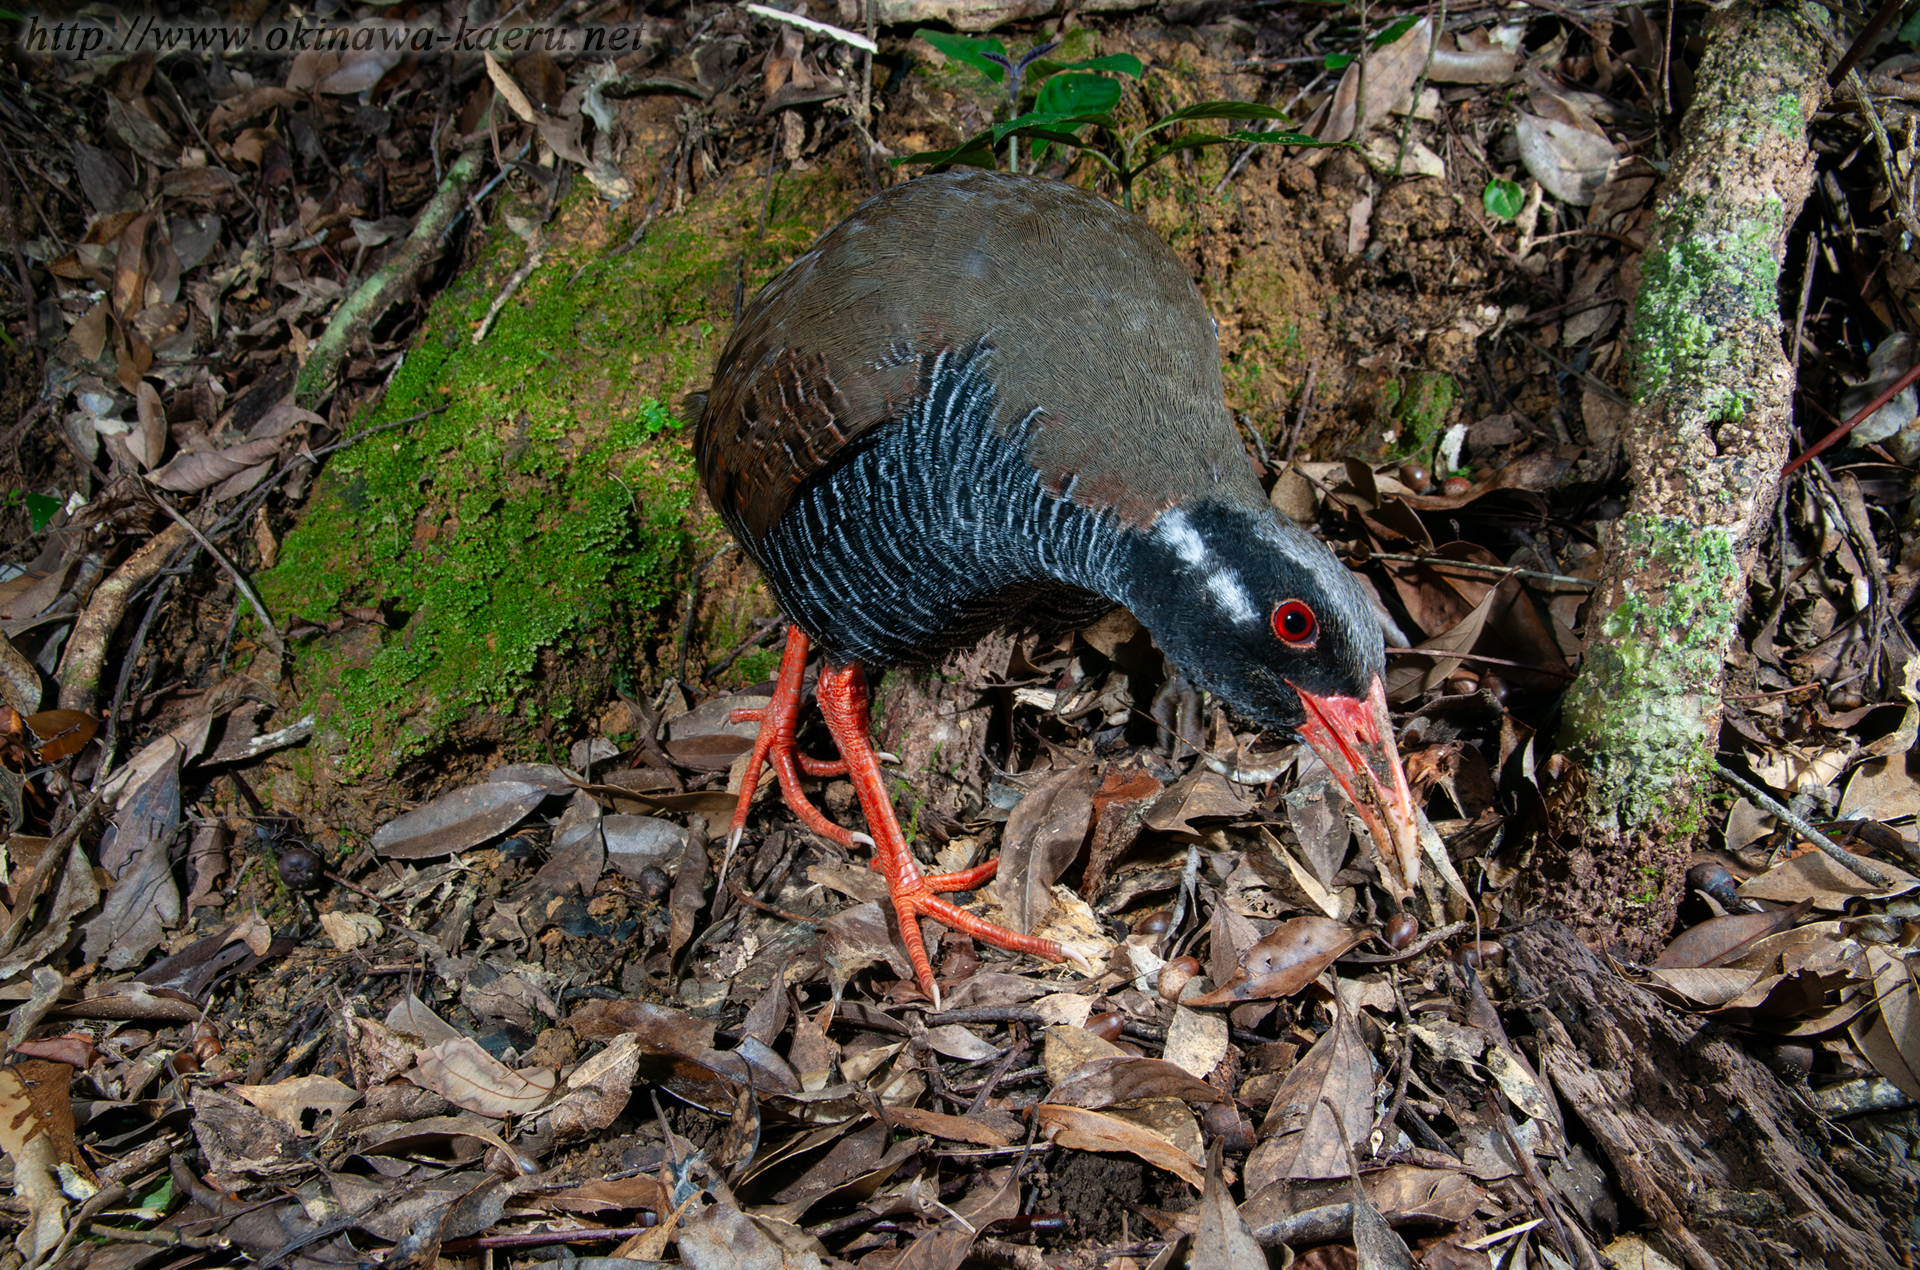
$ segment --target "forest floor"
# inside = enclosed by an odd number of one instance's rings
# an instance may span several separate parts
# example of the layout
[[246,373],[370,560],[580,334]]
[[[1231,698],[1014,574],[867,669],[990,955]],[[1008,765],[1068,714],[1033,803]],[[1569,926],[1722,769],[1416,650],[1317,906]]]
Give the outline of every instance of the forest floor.
[[[17,18],[0,83],[0,428],[0,832],[6,833],[0,988],[10,1006],[0,1096],[14,1244],[0,1268],[550,1261],[558,1255],[723,1266],[1422,1267],[1894,1264],[1920,1237],[1920,1013],[1915,680],[1891,650],[1920,583],[1920,410],[1911,387],[1779,487],[1725,679],[1715,796],[1671,826],[1694,849],[1677,918],[1647,895],[1644,949],[1588,946],[1572,914],[1512,890],[1577,775],[1555,743],[1560,696],[1580,671],[1590,595],[1631,494],[1623,459],[1641,252],[1713,25],[1705,7],[1538,3],[1461,11],[1197,2],[1093,13],[954,2],[813,4],[795,25],[732,6],[610,4],[533,5],[491,28],[459,6],[327,5],[330,16]],[[737,852],[724,834],[754,732],[728,715],[766,700],[783,625],[696,483],[684,415],[753,292],[860,202],[1001,119],[1061,100],[1111,113],[1110,139],[1207,102],[1271,105],[1319,146],[1254,140],[1267,120],[1202,109],[1160,138],[1212,133],[1133,178],[1131,203],[1185,263],[1217,321],[1226,399],[1276,509],[1318,531],[1381,599],[1400,752],[1435,833],[1421,932],[1401,924],[1325,766],[1217,709],[1167,718],[1168,665],[1124,612],[1055,641],[1003,633],[933,672],[880,681],[873,724],[915,844],[944,871],[1000,854],[1001,877],[967,904],[1100,952],[1086,976],[929,928],[941,1008],[913,985],[875,873],[762,797]],[[1920,30],[1889,26],[1806,129],[1818,180],[1779,265],[1780,332],[1796,371],[1797,452],[1827,436],[1917,363],[1912,160]],[[155,51],[156,32],[223,31],[255,41],[242,53]],[[1121,199],[1112,175],[1056,146],[1038,170]],[[1053,43],[1010,99],[990,57]],[[509,52],[499,34],[522,23],[564,32],[571,45]],[[1837,65],[1868,16],[1836,9],[1821,29]],[[831,818],[860,827],[850,785],[810,783]]]

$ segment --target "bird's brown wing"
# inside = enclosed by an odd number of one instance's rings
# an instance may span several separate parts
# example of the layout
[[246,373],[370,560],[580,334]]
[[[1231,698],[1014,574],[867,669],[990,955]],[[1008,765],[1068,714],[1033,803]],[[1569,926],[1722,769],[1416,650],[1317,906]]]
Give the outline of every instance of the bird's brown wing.
[[1263,501],[1223,402],[1215,327],[1179,259],[1143,222],[1095,195],[1038,178],[968,170],[921,178],[877,196],[825,236],[756,297],[724,351],[696,433],[696,458],[712,502],[751,549],[783,514],[803,484],[867,431],[901,417],[922,389],[923,362],[939,352],[986,347],[993,359],[997,428],[1006,436],[1024,427],[1028,456],[1049,484],[1081,503],[1145,525],[1166,507],[1193,496]]

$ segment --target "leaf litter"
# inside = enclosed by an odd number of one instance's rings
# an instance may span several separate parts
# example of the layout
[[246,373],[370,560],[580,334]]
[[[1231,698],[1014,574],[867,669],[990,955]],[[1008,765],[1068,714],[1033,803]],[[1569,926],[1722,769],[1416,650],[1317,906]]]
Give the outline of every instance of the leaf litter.
[[[681,212],[712,176],[758,169],[767,117],[788,173],[848,163],[863,73],[846,42],[696,6],[645,20],[651,78],[632,92],[585,59],[467,57],[441,89],[422,62],[369,51],[215,65],[155,57],[29,65],[66,132],[7,130],[26,198],[11,213],[26,307],[8,310],[19,413],[40,447],[14,466],[55,510],[9,502],[0,783],[9,873],[0,956],[12,1062],[0,1074],[16,1250],[35,1265],[190,1263],[242,1256],[300,1266],[555,1247],[700,1266],[1136,1264],[1259,1265],[1280,1245],[1327,1265],[1591,1265],[1648,1235],[1676,1260],[1696,1254],[1672,1179],[1637,1163],[1678,1130],[1597,1055],[1651,1045],[1709,1103],[1769,1071],[1851,1132],[1856,1154],[1792,1163],[1783,1188],[1804,1211],[1864,1233],[1911,1211],[1920,1032],[1914,998],[1917,656],[1905,616],[1920,576],[1904,511],[1916,454],[1894,418],[1787,489],[1757,567],[1718,755],[1871,866],[1871,881],[1745,798],[1714,802],[1676,937],[1652,963],[1582,962],[1505,898],[1553,786],[1552,701],[1575,670],[1614,479],[1625,313],[1659,171],[1648,89],[1691,91],[1662,13],[1411,20],[1341,31],[1281,10],[1182,27],[1099,22],[1101,44],[1200,66],[1228,95],[1287,86],[1309,131],[1359,148],[1260,161],[1324,200],[1331,257],[1452,287],[1422,243],[1487,253],[1506,281],[1496,301],[1352,359],[1360,429],[1250,425],[1250,457],[1288,513],[1314,522],[1372,586],[1396,638],[1389,680],[1411,782],[1464,889],[1422,897],[1435,923],[1406,944],[1341,800],[1312,756],[1242,730],[1178,679],[1124,613],[1056,641],[1004,637],[887,704],[881,727],[909,761],[901,793],[940,869],[1002,860],[977,907],[1099,953],[1087,978],[937,936],[944,1012],[920,998],[872,874],[761,802],[736,858],[720,851],[761,684],[717,672],[646,684],[614,727],[372,792],[337,824],[278,816],[279,754],[315,736],[268,661],[228,658],[252,568],[271,564],[290,511],[398,362],[418,324],[416,276],[347,342],[331,400],[295,388],[358,285],[403,251],[459,148],[486,149],[517,203],[482,194],[540,269],[562,174],[581,172],[597,196]],[[1901,205],[1848,175],[1829,201],[1865,297],[1825,281],[1799,335],[1811,380],[1857,392],[1892,381],[1904,332],[1855,357],[1838,312],[1851,302],[1891,329],[1912,313],[1912,246],[1876,232]],[[1484,339],[1499,395],[1434,422],[1409,405],[1431,347]],[[858,127],[967,134],[979,110],[932,53],[916,92]],[[1500,178],[1523,189],[1519,216],[1429,238],[1419,193]],[[1674,1058],[1695,1015],[1732,1027],[1767,1067],[1716,1082]],[[619,160],[671,101],[693,102],[657,198]],[[405,623],[377,603],[243,640],[245,654]],[[1539,1004],[1557,957],[1594,985],[1577,1011]],[[1773,1088],[1750,1085],[1760,1138],[1789,1141]],[[1254,316],[1223,309],[1229,351],[1264,338]],[[1872,70],[1876,94],[1916,76],[1898,56]],[[1321,64],[1263,85],[1302,46]],[[846,788],[820,791],[836,820],[857,814]],[[1548,349],[1560,381],[1522,371]]]

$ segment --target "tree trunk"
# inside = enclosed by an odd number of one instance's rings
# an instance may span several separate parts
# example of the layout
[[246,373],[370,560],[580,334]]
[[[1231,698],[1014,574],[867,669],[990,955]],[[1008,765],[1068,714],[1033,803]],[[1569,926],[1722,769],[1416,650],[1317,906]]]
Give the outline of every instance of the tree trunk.
[[1742,0],[1707,21],[1708,51],[1697,73],[1698,86],[1647,242],[1631,328],[1635,398],[1624,440],[1633,489],[1630,513],[1610,526],[1606,572],[1591,602],[1585,662],[1565,701],[1557,745],[1572,765],[1548,799],[1552,823],[1530,866],[1523,903],[1562,914],[1598,941],[1636,956],[1663,940],[1682,890],[1691,839],[1700,821],[1720,719],[1722,678],[1757,541],[1770,513],[1791,428],[1792,370],[1783,353],[1777,287],[1786,236],[1810,190],[1813,172],[1805,124],[1825,91],[1821,45],[1802,17],[1785,8],[1760,9]]

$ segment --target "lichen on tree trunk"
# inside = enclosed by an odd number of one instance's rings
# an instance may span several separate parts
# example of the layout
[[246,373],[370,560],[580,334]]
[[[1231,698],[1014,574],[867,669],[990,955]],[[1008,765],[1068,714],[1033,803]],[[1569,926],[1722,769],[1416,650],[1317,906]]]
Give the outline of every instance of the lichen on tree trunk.
[[1548,800],[1551,825],[1530,866],[1522,902],[1563,914],[1599,941],[1641,954],[1663,939],[1681,891],[1692,836],[1698,827],[1721,713],[1721,684],[1758,536],[1771,508],[1791,426],[1792,370],[1783,353],[1777,282],[1786,235],[1810,189],[1813,171],[1805,124],[1823,94],[1822,47],[1804,17],[1783,8],[1760,9],[1744,1],[1710,16],[1697,90],[1648,235],[1632,322],[1634,399],[1624,442],[1633,488],[1630,512],[1610,527],[1606,570],[1589,608],[1586,659],[1566,699],[1556,744],[1571,764]]

